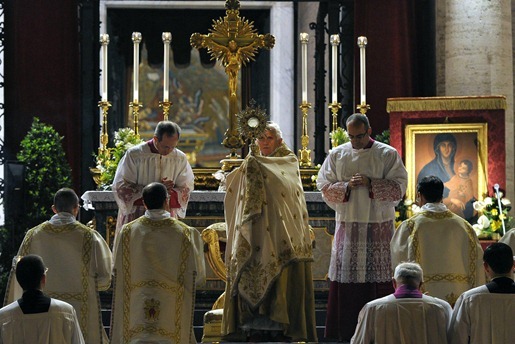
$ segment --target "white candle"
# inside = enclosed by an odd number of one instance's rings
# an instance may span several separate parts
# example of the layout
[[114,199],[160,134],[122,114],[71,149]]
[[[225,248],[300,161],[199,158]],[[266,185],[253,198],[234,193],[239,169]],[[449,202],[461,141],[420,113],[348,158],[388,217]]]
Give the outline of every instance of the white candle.
[[340,39],[338,34],[333,34],[330,38],[330,42],[332,46],[332,103],[336,103],[337,101],[337,88],[338,60],[338,46],[340,43]]
[[172,39],[172,36],[170,32],[163,32],[162,34],[162,38],[164,46],[164,59],[163,82],[163,102],[168,102],[169,100],[169,61],[170,43]]
[[300,33],[301,49],[301,71],[302,99],[302,103],[307,103],[307,46],[309,39],[309,37],[308,33]]
[[357,43],[360,48],[360,83],[361,103],[362,105],[366,104],[366,64],[365,51],[367,43],[367,38],[363,36],[360,36]]
[[141,42],[142,38],[141,33],[137,32],[133,32],[132,37],[132,41],[134,42],[133,71],[133,101],[134,103],[138,103],[139,95],[139,84],[138,86],[139,80],[139,43]]
[[107,59],[108,57],[107,50],[109,42],[109,35],[107,34],[101,34],[100,36],[102,63],[102,100],[103,102],[107,102],[108,98],[108,90],[107,83],[108,75],[107,71],[108,65]]

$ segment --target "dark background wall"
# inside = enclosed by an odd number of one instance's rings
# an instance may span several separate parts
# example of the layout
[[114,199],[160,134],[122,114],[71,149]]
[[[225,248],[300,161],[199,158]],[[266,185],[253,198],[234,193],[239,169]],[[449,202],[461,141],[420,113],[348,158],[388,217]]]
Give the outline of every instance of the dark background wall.
[[[5,129],[5,159],[14,161],[21,140],[29,129],[35,115],[43,122],[51,125],[64,137],[63,142],[73,173],[74,188],[80,194],[95,187],[88,169],[94,164],[92,155],[98,149],[99,119],[97,103],[99,99],[98,75],[99,29],[98,0],[6,0],[5,5]],[[431,96],[435,93],[434,48],[434,0],[409,1],[405,0],[394,0],[387,2],[380,0],[354,2],[354,35],[352,44],[354,48],[354,80],[359,80],[359,51],[356,45],[356,36],[368,36],[367,59],[367,99],[372,108],[368,114],[375,134],[388,128],[388,115],[385,110],[387,97]],[[354,102],[359,104],[359,82],[354,81]],[[320,135],[328,135],[328,128],[322,128]],[[323,105],[324,114],[328,114],[327,105]],[[111,130],[118,129],[108,125]]]
[[5,10],[4,14],[5,24],[5,126],[4,130],[6,159],[13,160],[19,150],[19,144],[31,126],[33,117],[37,116],[45,123],[52,125],[64,139],[64,147],[73,170],[74,186],[79,189],[81,173],[81,104],[80,89],[78,11],[77,2],[68,0],[11,0],[5,2]]

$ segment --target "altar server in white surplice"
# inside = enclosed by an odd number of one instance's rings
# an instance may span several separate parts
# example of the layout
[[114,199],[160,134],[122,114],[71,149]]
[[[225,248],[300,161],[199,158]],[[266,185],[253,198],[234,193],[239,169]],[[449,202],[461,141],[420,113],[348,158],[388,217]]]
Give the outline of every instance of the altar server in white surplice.
[[398,153],[393,147],[373,140],[370,136],[371,130],[368,118],[361,114],[353,114],[345,121],[350,141],[331,150],[319,171],[317,185],[326,203],[336,211],[335,232],[328,275],[331,282],[330,286],[326,326],[326,337],[349,341],[354,331],[359,311],[369,301],[392,293],[391,279],[392,273],[390,258],[389,243],[394,231],[395,207],[402,198],[406,190],[407,182],[407,172]]
[[202,240],[197,230],[172,217],[169,211],[169,195],[166,188],[163,184],[156,182],[150,184],[143,189],[143,200],[146,210],[143,216],[125,225],[120,232],[114,260],[114,289],[112,309],[111,343],[172,343],[176,344],[195,343],[193,328],[193,311],[195,303],[195,286],[205,281],[205,267]]
[[177,218],[185,218],[190,193],[194,187],[194,177],[193,172],[185,154],[176,147],[179,141],[181,130],[176,123],[169,121],[161,121],[157,125],[152,139],[128,149],[125,154],[119,162],[112,186],[118,207],[118,213],[115,236],[115,247],[118,234],[123,225],[143,215],[145,211],[142,201],[142,189],[151,182],[162,182],[168,190],[171,216]]
[[513,277],[514,265],[513,252],[509,246],[503,243],[494,243],[485,249],[483,258],[485,271],[490,280],[487,284],[467,291],[460,296],[454,308],[449,333],[449,339],[451,344],[482,343],[510,344],[515,342],[515,327],[513,322],[515,318],[515,283]]
[[76,314],[75,309],[68,303],[48,297],[41,291],[46,282],[46,275],[47,269],[41,257],[36,255],[28,255],[21,258],[16,267],[16,278],[23,290],[23,297],[0,309],[0,344],[12,344],[16,343],[25,344],[83,344],[84,342]]
[[[18,252],[18,256],[24,256],[28,254],[35,254],[41,256],[48,266],[48,280],[44,288],[44,292],[51,297],[65,301],[73,305],[76,311],[85,341],[90,344],[107,343],[108,339],[102,324],[101,309],[98,291],[106,290],[110,287],[112,267],[112,254],[107,244],[99,233],[76,220],[79,209],[79,199],[74,191],[64,187],[56,192],[52,209],[56,214],[49,220],[31,229],[27,232]],[[6,299],[6,303],[12,302],[21,296],[21,289],[14,278],[14,269],[10,276]]]
[[483,251],[473,228],[466,220],[450,211],[442,202],[444,190],[444,183],[437,176],[425,176],[417,186],[417,196],[420,200],[421,211],[403,222],[396,231],[391,241],[392,266],[404,261],[414,261],[421,265],[425,274],[424,290],[431,295],[445,300],[453,306],[460,294],[471,288],[484,284],[485,280],[482,264]]
[[407,262],[399,264],[396,268],[392,282],[395,289],[394,293],[385,297],[367,303],[360,312],[358,322],[355,333],[351,341],[352,344],[365,344],[374,343],[379,344],[402,343],[430,343],[447,344],[447,331],[452,311],[449,303],[440,299],[422,294],[420,288],[423,282],[423,273],[419,264]]

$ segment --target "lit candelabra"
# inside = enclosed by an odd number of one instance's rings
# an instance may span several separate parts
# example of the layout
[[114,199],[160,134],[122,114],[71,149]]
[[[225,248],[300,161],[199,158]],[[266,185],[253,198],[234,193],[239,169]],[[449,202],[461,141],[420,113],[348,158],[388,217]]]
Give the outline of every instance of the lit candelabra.
[[299,163],[300,167],[312,167],[311,156],[311,150],[308,149],[309,141],[308,131],[307,126],[307,115],[308,111],[311,107],[311,103],[307,102],[307,46],[309,39],[309,35],[306,33],[300,33],[301,51],[301,65],[302,77],[301,81],[302,87],[302,101],[300,107],[302,114],[302,132],[301,141],[302,149],[299,150]]
[[172,36],[170,32],[162,32],[162,39],[164,47],[164,51],[163,74],[163,101],[159,101],[159,105],[163,110],[163,118],[166,122],[169,117],[169,112],[171,107],[173,103],[169,99],[169,60],[170,44],[172,40]]
[[129,105],[132,110],[134,129],[135,134],[139,137],[139,111],[143,104],[139,102],[139,45],[142,41],[142,37],[141,33],[137,32],[133,32],[132,36],[132,40],[134,45],[133,50],[134,54],[133,63],[133,101]]
[[362,114],[366,114],[367,110],[371,108],[366,102],[366,61],[365,52],[367,44],[367,38],[363,36],[359,36],[357,42],[360,49],[360,90],[361,98],[360,105],[357,106],[357,108]]
[[109,151],[107,147],[108,141],[107,121],[108,111],[111,104],[108,100],[108,95],[107,80],[108,76],[107,71],[107,55],[108,57],[107,50],[109,42],[109,34],[101,34],[100,37],[101,48],[102,66],[102,95],[101,100],[98,105],[102,112],[102,127],[100,139],[100,145],[98,155],[104,157],[109,157]]
[[330,36],[330,41],[332,48],[332,97],[332,101],[329,107],[332,113],[332,136],[331,143],[333,148],[338,145],[335,134],[338,127],[338,122],[337,118],[338,116],[338,112],[341,108],[341,104],[337,100],[337,88],[338,56],[338,46],[340,43],[340,39],[338,34],[334,34]]

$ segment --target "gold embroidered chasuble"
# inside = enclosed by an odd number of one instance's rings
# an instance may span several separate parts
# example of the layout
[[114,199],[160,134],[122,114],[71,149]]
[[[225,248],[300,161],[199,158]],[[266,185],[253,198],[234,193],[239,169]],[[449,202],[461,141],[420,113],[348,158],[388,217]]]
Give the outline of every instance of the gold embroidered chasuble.
[[[226,334],[237,331],[245,317],[243,308],[250,309],[250,313],[255,312],[283,325],[286,334],[292,337],[316,339],[314,320],[313,285],[311,274],[312,248],[308,222],[308,217],[303,188],[300,180],[298,159],[284,143],[270,157],[248,155],[240,167],[228,175],[225,202],[225,215],[228,231],[227,235],[226,258],[228,273],[222,332]],[[299,296],[304,300],[292,300],[294,292],[288,290],[278,290],[286,287],[288,276],[293,276],[297,287],[306,291],[306,295]],[[297,307],[296,312],[302,315],[298,324],[294,324],[293,317],[288,307],[293,308]],[[270,300],[275,300],[281,292],[285,296],[272,306]]]
[[[98,291],[108,290],[111,282],[112,256],[109,248],[100,234],[77,221],[63,225],[54,225],[47,221],[28,231],[18,251],[18,255],[36,254],[41,256],[48,268],[46,284],[43,290],[50,297],[70,303],[75,309],[85,341],[91,344],[108,343],[108,339],[102,324],[100,302]],[[13,270],[9,279],[8,291],[6,293],[6,303],[10,303],[21,297],[22,291],[15,278],[15,271]]]
[[483,251],[473,228],[467,221],[448,210],[439,212],[426,210],[419,213],[404,221],[395,232],[391,242],[392,268],[404,261],[413,261],[420,264],[424,272],[424,282],[422,289],[432,296],[445,300],[453,305],[462,293],[472,288],[486,283],[482,260]]
[[205,276],[201,237],[197,230],[171,217],[156,220],[143,216],[122,227],[114,261],[114,282],[113,311],[111,329],[111,343],[129,343],[134,341],[184,344],[182,343],[196,343],[193,331],[193,311],[195,303],[195,284],[203,283]]

